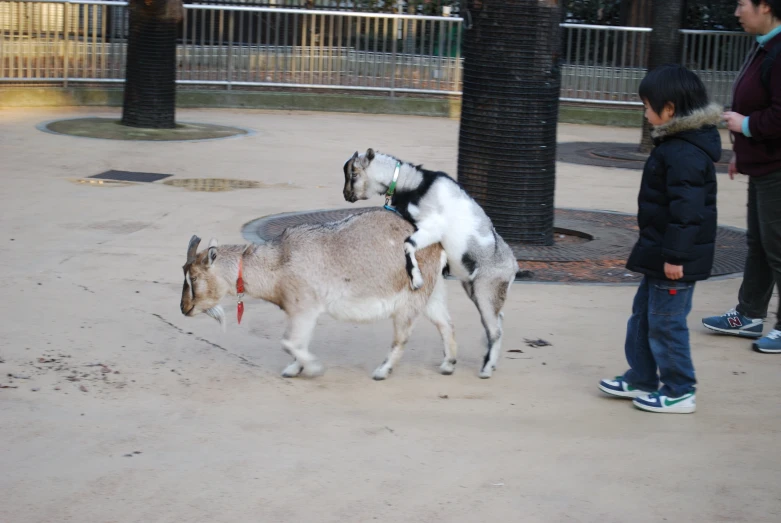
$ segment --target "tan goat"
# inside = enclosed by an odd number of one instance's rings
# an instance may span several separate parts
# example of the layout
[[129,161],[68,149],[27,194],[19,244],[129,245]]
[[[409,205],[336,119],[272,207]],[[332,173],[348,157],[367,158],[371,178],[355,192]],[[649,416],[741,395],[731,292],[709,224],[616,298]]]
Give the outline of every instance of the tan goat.
[[342,321],[369,322],[392,317],[394,324],[394,338],[391,350],[383,363],[373,373],[374,380],[386,379],[401,356],[416,319],[422,312],[434,323],[443,339],[445,356],[440,368],[441,373],[450,374],[455,370],[457,347],[446,301],[445,283],[442,274],[446,259],[439,243],[421,250],[417,255],[424,282],[420,290],[414,291],[410,288],[402,244],[414,230],[413,226],[392,212],[377,210],[354,215],[339,221],[320,225],[301,225],[289,228],[276,240],[263,244],[217,246],[214,239],[208,248],[197,254],[199,238],[194,235],[190,242],[184,269],[185,279],[180,306],[183,315],[192,316],[204,311],[224,325],[225,316],[219,301],[227,295],[237,296],[237,279],[241,264],[245,295],[277,304],[288,316],[288,325],[281,347],[295,359],[281,374],[286,377],[320,375],[324,369],[308,347],[318,317],[324,312]]

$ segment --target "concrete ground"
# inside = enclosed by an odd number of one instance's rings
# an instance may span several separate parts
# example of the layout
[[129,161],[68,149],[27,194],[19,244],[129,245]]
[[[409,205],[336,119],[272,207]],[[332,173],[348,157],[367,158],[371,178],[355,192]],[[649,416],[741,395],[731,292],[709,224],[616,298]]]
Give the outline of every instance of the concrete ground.
[[[740,278],[699,283],[690,320],[693,354],[699,382],[697,413],[684,417],[636,411],[629,402],[605,397],[596,389],[597,380],[624,372],[623,339],[635,287],[522,283],[513,286],[506,309],[504,354],[492,380],[476,377],[484,343],[478,315],[455,281],[449,281],[449,301],[462,353],[454,376],[439,376],[440,344],[434,327],[421,321],[395,374],[383,383],[369,379],[391,342],[390,322],[354,326],[323,317],[311,348],[328,367],[322,378],[286,380],[278,376],[288,359],[279,348],[285,315],[272,305],[249,301],[242,326],[235,325],[233,303],[225,302],[230,325],[224,334],[209,317],[184,318],[178,309],[187,242],[193,233],[225,243],[242,243],[241,225],[257,217],[280,212],[343,207],[341,165],[353,151],[372,147],[455,174],[458,121],[441,118],[238,110],[179,110],[178,120],[245,127],[256,131],[251,136],[199,143],[130,143],[59,136],[38,131],[36,125],[56,118],[118,115],[118,109],[0,109],[1,223],[0,384],[19,388],[0,388],[0,521],[10,523],[55,522],[470,522],[493,521],[548,522],[775,522],[781,520],[781,358],[752,352],[748,341],[708,334],[699,318],[733,307]],[[635,212],[640,171],[558,164],[556,206]],[[169,173],[179,178],[234,178],[261,181],[267,188],[208,193],[155,184],[90,186],[72,181],[111,169]],[[719,212],[721,224],[744,227],[746,182],[720,175]],[[639,141],[639,130],[562,124],[559,141]],[[553,346],[532,348],[523,339],[547,339]]]

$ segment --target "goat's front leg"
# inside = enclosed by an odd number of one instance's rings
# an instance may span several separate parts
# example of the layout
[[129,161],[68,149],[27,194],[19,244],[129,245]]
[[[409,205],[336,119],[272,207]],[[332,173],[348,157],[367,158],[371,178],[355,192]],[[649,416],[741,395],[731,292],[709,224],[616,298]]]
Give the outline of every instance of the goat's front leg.
[[300,374],[310,377],[321,375],[323,371],[323,367],[316,357],[310,353],[308,347],[320,311],[299,311],[290,314],[288,327],[282,342],[282,348],[296,360],[282,371],[282,377],[294,377]]
[[439,371],[444,375],[449,375],[454,372],[457,359],[458,348],[455,338],[453,325],[447,307],[445,284],[444,280],[440,277],[432,294],[427,305],[426,312],[426,316],[434,323],[438,330],[444,344],[444,358]]
[[390,352],[384,361],[374,372],[372,377],[376,380],[385,380],[392,371],[394,366],[399,360],[403,354],[404,349],[416,320],[418,314],[405,314],[402,312],[394,317],[394,341]]
[[404,241],[404,246],[407,271],[411,281],[411,289],[416,290],[423,286],[423,278],[415,254],[416,250],[425,248],[441,240],[439,233],[434,231],[423,229],[419,229]]

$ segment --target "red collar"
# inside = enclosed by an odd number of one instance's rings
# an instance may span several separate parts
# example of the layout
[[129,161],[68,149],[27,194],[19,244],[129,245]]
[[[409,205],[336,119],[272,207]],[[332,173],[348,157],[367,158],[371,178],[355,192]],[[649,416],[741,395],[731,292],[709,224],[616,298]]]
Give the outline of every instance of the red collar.
[[238,275],[236,283],[236,288],[238,300],[237,309],[237,320],[240,325],[244,310],[243,298],[244,292],[243,269],[243,255],[239,257],[238,270]]

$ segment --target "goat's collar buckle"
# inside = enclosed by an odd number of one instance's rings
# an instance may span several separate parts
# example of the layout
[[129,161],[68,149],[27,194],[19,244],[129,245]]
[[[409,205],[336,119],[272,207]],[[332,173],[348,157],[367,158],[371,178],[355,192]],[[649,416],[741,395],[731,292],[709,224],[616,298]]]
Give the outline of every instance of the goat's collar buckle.
[[240,325],[242,317],[243,316],[244,308],[243,300],[244,294],[243,267],[243,258],[239,257],[238,274],[236,284],[237,297],[238,301],[237,306],[237,320]]
[[392,198],[395,192],[396,187],[400,171],[401,162],[397,160],[392,180],[386,192],[385,208],[389,210],[395,210],[391,205]]

